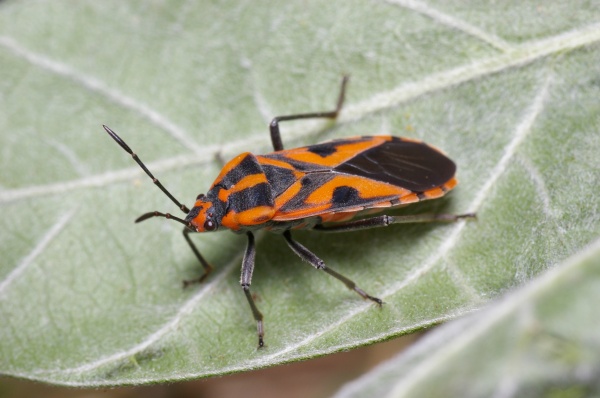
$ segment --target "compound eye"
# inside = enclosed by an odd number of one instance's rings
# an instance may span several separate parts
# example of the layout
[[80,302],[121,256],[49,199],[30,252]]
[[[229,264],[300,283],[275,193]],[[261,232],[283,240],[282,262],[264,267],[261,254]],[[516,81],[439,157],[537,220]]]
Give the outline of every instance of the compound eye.
[[203,226],[205,231],[212,231],[216,229],[216,224],[215,222],[211,220],[206,220]]
[[201,194],[198,195],[196,199],[197,200],[203,200],[205,197],[205,195],[201,193]]

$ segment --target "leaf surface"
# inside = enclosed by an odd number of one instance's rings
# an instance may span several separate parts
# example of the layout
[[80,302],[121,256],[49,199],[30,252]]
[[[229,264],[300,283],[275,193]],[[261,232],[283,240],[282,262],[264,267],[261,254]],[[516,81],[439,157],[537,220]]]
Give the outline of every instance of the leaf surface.
[[[58,1],[48,2],[9,1],[0,3],[0,204],[3,218],[0,239],[0,373],[70,385],[101,386],[178,380],[248,370],[321,355],[390,338],[464,315],[570,257],[600,236],[599,208],[600,152],[600,9],[591,2],[507,2],[491,7],[487,2],[345,1],[288,2],[275,7],[269,1],[207,3]],[[457,163],[460,185],[446,198],[408,207],[403,212],[477,212],[478,220],[444,225],[408,225],[344,234],[296,233],[295,237],[336,269],[387,303],[381,310],[348,292],[343,285],[302,263],[276,234],[260,234],[252,290],[265,317],[267,349],[256,351],[256,327],[238,282],[245,239],[227,232],[193,236],[201,252],[217,268],[205,284],[182,290],[180,281],[198,276],[200,268],[181,235],[180,225],[162,219],[133,224],[138,215],[151,210],[178,211],[127,155],[101,130],[104,123],[117,131],[177,198],[189,205],[199,192],[206,192],[225,161],[243,151],[270,152],[267,124],[272,116],[332,109],[342,74],[352,76],[345,109],[335,123],[321,120],[289,123],[283,128],[284,145],[292,147],[353,135],[393,134],[421,139],[444,150]]]
[[600,371],[600,341],[597,333],[600,323],[595,304],[600,300],[600,239],[590,245],[523,287],[508,293],[500,300],[467,317],[449,323],[431,333],[405,352],[342,388],[335,396],[339,398],[371,396],[386,397],[440,396],[482,397],[487,396],[595,396],[600,390],[598,375]]

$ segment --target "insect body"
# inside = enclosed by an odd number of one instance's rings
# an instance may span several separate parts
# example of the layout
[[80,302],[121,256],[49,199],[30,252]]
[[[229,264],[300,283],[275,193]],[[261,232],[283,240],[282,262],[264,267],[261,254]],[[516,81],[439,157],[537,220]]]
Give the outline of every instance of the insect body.
[[454,178],[455,166],[453,162],[438,151],[423,143],[391,136],[365,136],[332,141],[316,145],[256,156],[250,153],[241,154],[229,162],[215,181],[206,195],[200,195],[185,220],[198,232],[210,231],[225,228],[236,231],[244,231],[265,228],[273,230],[285,230],[303,228],[313,228],[326,222],[341,221],[352,218],[360,211],[367,209],[383,208],[440,197],[455,186],[456,182]]
[[264,345],[263,317],[258,309],[250,292],[250,287],[255,257],[254,230],[265,229],[281,233],[292,250],[303,260],[333,276],[363,297],[381,305],[382,300],[368,294],[349,279],[326,266],[320,258],[292,238],[291,231],[297,229],[310,229],[324,231],[346,231],[386,226],[396,223],[440,221],[452,221],[473,215],[428,214],[404,216],[373,216],[356,219],[356,217],[389,208],[441,197],[456,185],[454,162],[438,150],[420,141],[392,136],[366,136],[347,138],[284,151],[279,130],[279,122],[307,118],[335,118],[342,106],[347,79],[344,77],[336,109],[330,112],[311,113],[276,117],[270,124],[271,137],[275,151],[265,155],[242,153],[226,164],[206,194],[199,194],[191,210],[174,198],[152,174],[121,138],[107,126],[103,127],[134,159],[153,181],[187,216],[183,220],[168,213],[154,212],[147,213],[138,218],[136,223],[152,217],[165,217],[184,224],[184,237],[206,271],[199,279],[183,283],[202,282],[212,269],[211,265],[204,259],[188,236],[190,232],[206,232],[227,229],[247,235],[248,244],[242,264],[241,284],[257,324],[259,348]]

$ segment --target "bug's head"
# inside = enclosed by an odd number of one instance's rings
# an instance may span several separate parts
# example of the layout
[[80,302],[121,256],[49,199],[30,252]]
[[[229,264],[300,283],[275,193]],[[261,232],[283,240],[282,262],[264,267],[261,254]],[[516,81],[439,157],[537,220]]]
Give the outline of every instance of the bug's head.
[[188,214],[185,221],[191,223],[197,232],[208,232],[217,230],[219,226],[219,221],[212,202],[205,194],[199,194],[193,207]]

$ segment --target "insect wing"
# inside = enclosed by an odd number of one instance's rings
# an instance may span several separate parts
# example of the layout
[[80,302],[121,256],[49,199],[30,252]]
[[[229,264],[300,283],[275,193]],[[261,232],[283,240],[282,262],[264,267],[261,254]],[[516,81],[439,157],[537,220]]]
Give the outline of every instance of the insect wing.
[[277,221],[287,221],[330,213],[359,211],[365,209],[394,206],[442,196],[456,184],[454,177],[456,166],[451,160],[438,150],[422,142],[390,136],[372,136],[337,140],[311,146],[281,151],[262,156],[266,162],[279,163],[278,171],[288,176],[285,184],[275,183],[278,187],[275,197],[276,212],[272,220]]

